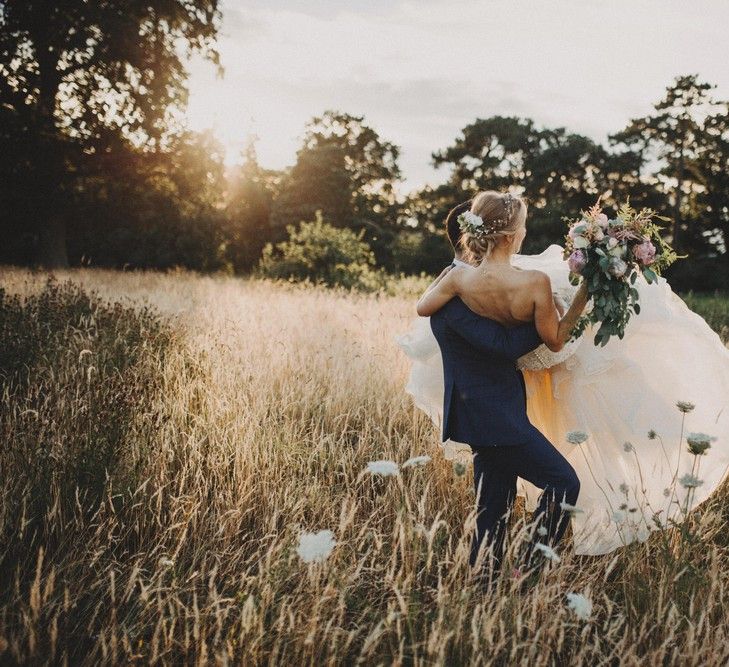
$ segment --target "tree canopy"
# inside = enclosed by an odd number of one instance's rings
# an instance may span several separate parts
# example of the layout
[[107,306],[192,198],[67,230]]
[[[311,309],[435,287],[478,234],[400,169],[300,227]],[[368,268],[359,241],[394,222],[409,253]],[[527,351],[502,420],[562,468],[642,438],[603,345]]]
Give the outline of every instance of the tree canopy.
[[[76,174],[95,170],[99,156],[119,153],[119,146],[128,143],[140,149],[165,149],[181,129],[178,115],[186,100],[185,56],[197,51],[216,62],[215,41],[220,17],[217,0],[62,0],[50,3],[38,0],[5,0],[0,3],[0,111],[3,129],[2,145],[12,151],[14,163],[5,167],[11,180],[25,184],[29,191],[43,192],[43,198],[28,208],[24,215],[33,225],[41,260],[48,265],[66,265],[65,228],[70,213],[63,205],[72,195]],[[16,141],[21,134],[27,142]]]

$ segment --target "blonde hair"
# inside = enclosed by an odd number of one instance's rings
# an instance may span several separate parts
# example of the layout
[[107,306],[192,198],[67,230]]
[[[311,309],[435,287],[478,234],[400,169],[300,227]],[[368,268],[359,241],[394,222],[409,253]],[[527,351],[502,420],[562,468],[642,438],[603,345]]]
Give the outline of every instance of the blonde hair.
[[492,190],[480,191],[473,199],[470,211],[483,219],[483,229],[478,234],[466,231],[461,236],[459,243],[465,254],[473,261],[479,261],[490,252],[498,242],[499,237],[513,236],[516,232],[526,221],[527,204],[524,199],[509,193],[502,193]]

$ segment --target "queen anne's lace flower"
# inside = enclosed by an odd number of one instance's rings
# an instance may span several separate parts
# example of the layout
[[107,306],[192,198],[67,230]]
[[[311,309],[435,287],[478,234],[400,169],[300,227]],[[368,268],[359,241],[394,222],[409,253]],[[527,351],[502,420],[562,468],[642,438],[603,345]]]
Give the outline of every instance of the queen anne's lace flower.
[[688,448],[691,453],[695,455],[704,455],[707,449],[711,447],[711,441],[715,439],[715,438],[704,433],[689,433],[687,436]]
[[698,479],[697,477],[692,474],[688,473],[679,478],[679,483],[684,487],[689,489],[691,488],[695,488],[703,484],[703,480]]
[[465,474],[466,470],[466,466],[464,462],[460,461],[456,461],[453,465],[453,469],[456,475],[461,476]]
[[566,434],[566,438],[569,443],[574,444],[580,444],[587,440],[587,435],[584,431],[574,430],[576,431],[571,431]]
[[547,545],[542,543],[535,543],[534,548],[543,553],[546,558],[556,563],[560,562],[561,559],[553,549]]
[[592,602],[584,595],[576,593],[566,593],[568,608],[581,620],[589,620],[592,613]]
[[575,506],[563,501],[560,504],[561,509],[563,512],[567,512],[573,515],[573,514],[582,513],[583,510]]
[[336,544],[331,530],[321,530],[316,533],[304,533],[300,536],[297,551],[298,555],[306,562],[322,561],[328,557]]
[[427,455],[423,455],[410,458],[406,462],[402,464],[401,468],[414,467],[419,467],[423,466],[428,463],[431,459],[431,457]]
[[377,460],[368,462],[366,469],[367,472],[384,476],[393,476],[399,474],[399,467],[396,462],[389,460]]

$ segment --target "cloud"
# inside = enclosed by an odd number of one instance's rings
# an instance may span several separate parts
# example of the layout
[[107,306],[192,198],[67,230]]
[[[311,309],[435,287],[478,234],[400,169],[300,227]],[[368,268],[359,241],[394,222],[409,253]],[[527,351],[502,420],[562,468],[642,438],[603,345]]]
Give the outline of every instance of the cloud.
[[729,4],[698,0],[699,11],[675,0],[600,3],[570,0],[542,4],[523,0],[456,0],[343,2],[332,0],[226,0],[222,35],[219,46],[226,75],[222,82],[211,75],[209,67],[198,63],[191,68],[190,120],[194,127],[215,126],[229,146],[239,146],[251,128],[260,136],[259,155],[266,166],[279,167],[292,163],[306,120],[330,107],[363,116],[382,136],[402,147],[402,168],[411,186],[443,179],[430,165],[430,153],[450,144],[463,126],[477,118],[496,114],[529,117],[541,126],[563,127],[603,142],[607,134],[621,129],[631,118],[648,113],[677,74],[696,72],[718,86],[716,97],[729,97],[729,70],[725,66],[723,26],[729,23]]

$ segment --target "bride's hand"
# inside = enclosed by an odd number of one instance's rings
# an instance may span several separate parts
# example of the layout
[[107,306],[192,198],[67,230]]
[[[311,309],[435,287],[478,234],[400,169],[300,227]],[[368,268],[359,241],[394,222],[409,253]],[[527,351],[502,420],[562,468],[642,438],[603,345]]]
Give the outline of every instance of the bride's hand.
[[419,316],[430,316],[448,302],[455,295],[454,286],[450,277],[446,279],[453,266],[449,264],[426,290],[417,303],[416,310]]

